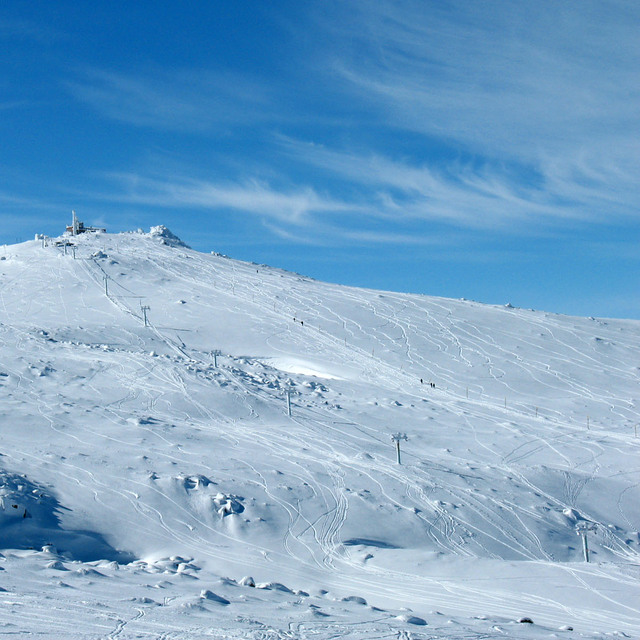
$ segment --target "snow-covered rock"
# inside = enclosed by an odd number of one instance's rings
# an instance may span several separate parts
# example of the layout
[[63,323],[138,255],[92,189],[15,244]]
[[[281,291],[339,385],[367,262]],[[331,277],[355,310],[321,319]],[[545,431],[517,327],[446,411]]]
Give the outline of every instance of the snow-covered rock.
[[150,227],[149,235],[153,238],[159,238],[163,244],[173,247],[181,247],[188,248],[188,246],[179,238],[163,225]]

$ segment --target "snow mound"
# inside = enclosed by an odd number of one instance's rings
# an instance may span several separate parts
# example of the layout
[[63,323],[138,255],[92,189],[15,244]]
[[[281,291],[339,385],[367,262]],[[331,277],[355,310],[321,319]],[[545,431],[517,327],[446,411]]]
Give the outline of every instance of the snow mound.
[[215,593],[210,590],[206,589],[201,591],[200,598],[204,600],[208,600],[225,606],[230,604],[230,601],[223,597]]
[[406,623],[418,626],[426,626],[427,622],[422,618],[417,616],[403,614],[397,617],[398,620]]
[[329,371],[327,365],[288,357],[289,358],[272,358],[264,360],[265,364],[284,372],[300,375],[327,379],[340,380],[347,378],[349,372],[342,369],[339,373],[335,371]]
[[190,248],[190,247],[163,225],[151,226],[149,235],[154,238],[160,238],[163,244],[174,247]]

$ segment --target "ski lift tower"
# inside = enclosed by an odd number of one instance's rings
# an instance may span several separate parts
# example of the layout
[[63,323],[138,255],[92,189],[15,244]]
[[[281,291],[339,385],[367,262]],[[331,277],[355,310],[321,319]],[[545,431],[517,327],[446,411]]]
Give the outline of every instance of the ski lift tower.
[[597,532],[597,524],[592,522],[582,521],[575,525],[576,533],[582,538],[583,546],[583,553],[585,562],[590,563],[590,558],[587,537],[588,532]]
[[400,443],[402,440],[406,441],[409,439],[405,433],[396,433],[391,435],[391,441],[395,443],[397,456],[397,464],[401,465]]
[[74,210],[72,210],[72,225],[71,230],[72,236],[74,236],[78,235],[79,226],[78,224],[78,220],[76,214]]

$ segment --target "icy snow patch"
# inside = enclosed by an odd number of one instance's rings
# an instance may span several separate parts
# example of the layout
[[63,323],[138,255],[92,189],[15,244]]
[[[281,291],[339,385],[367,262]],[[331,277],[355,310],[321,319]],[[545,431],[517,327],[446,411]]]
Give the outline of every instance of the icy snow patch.
[[327,370],[326,364],[319,364],[297,359],[285,358],[271,358],[264,360],[264,363],[279,370],[284,372],[328,379],[342,380],[346,377],[343,375],[337,375],[336,372]]

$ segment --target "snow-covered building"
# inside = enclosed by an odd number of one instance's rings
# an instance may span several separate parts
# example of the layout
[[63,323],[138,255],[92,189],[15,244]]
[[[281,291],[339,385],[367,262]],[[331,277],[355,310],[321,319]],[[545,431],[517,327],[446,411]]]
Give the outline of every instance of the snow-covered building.
[[66,233],[73,235],[77,235],[88,232],[93,233],[106,233],[106,229],[104,228],[85,226],[83,222],[78,220],[74,210],[72,212],[72,225],[68,225],[66,228]]

